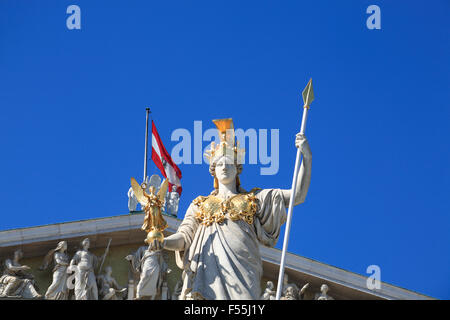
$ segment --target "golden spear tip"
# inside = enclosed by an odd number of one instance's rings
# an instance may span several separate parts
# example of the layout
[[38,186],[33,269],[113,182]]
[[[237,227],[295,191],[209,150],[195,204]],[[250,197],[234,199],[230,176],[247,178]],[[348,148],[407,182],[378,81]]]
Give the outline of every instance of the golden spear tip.
[[303,100],[304,102],[304,107],[308,109],[311,103],[314,99],[314,95],[312,83],[312,79],[311,77],[302,93]]

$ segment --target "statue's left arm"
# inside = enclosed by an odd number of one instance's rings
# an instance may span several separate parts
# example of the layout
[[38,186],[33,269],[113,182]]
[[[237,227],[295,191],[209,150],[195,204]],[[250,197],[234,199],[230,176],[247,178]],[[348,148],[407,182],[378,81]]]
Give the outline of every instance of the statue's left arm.
[[[312,155],[309,144],[306,138],[303,134],[298,133],[296,136],[295,144],[297,148],[299,148],[303,156],[303,160],[298,174],[294,202],[295,206],[304,202],[308,191],[311,179],[311,169]],[[282,189],[285,205],[288,208],[291,195],[291,189]]]
[[121,290],[122,288],[118,283],[116,280],[117,279],[112,278],[112,284],[113,288],[117,290]]
[[78,263],[80,259],[80,255],[79,251],[77,251],[71,260],[69,265],[71,266],[74,265],[78,264]]
[[8,269],[12,271],[27,271],[31,269],[30,267],[26,265],[16,266],[14,265],[10,259],[7,259],[5,262],[6,269]]
[[63,255],[58,253],[55,253],[54,256],[55,261],[57,265],[66,266],[67,266],[70,264],[65,260]]

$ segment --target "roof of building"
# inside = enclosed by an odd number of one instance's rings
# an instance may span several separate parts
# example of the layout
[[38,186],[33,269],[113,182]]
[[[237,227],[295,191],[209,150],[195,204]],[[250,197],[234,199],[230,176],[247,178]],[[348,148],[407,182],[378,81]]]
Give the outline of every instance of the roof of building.
[[[22,228],[0,231],[0,260],[8,257],[18,248],[22,249],[26,257],[30,257],[44,255],[54,244],[58,240],[67,240],[69,244],[75,244],[85,237],[90,237],[92,248],[105,246],[109,238],[113,236],[115,245],[135,243],[142,243],[146,233],[140,229],[143,219],[143,213],[134,213],[102,218],[67,222],[26,228]],[[332,291],[348,298],[365,299],[432,299],[434,298],[383,282],[380,289],[371,290],[367,288],[367,277],[362,275],[339,268],[295,254],[287,253],[286,258],[286,270],[291,278],[317,284],[326,282]],[[276,281],[278,273],[281,251],[274,248],[259,246],[264,266],[264,275]],[[165,230],[169,234],[175,233],[182,220],[165,215],[169,227]]]

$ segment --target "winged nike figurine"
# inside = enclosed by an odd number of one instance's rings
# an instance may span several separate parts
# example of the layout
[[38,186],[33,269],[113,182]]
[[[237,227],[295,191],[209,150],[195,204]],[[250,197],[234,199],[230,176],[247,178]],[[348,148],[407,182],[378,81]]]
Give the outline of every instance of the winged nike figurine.
[[164,239],[163,231],[169,226],[162,216],[161,209],[164,203],[165,196],[168,188],[168,179],[164,180],[158,193],[155,192],[155,187],[151,186],[148,194],[145,190],[147,187],[146,182],[141,185],[133,178],[131,178],[131,184],[134,194],[141,205],[145,214],[144,222],[141,229],[147,232],[147,237],[145,241],[148,244],[152,243],[155,239],[162,243]]

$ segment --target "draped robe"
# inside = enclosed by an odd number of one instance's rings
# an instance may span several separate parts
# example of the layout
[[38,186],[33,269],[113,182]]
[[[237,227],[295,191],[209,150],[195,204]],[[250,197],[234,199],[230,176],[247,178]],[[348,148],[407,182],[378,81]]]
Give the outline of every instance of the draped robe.
[[52,283],[47,290],[45,297],[48,300],[67,300],[68,296],[67,279],[68,275],[67,274],[67,270],[69,259],[65,253],[55,252],[54,255],[55,267],[53,268]]
[[210,299],[215,300],[260,299],[261,295],[260,281],[262,276],[262,262],[258,245],[274,246],[278,240],[281,225],[286,221],[286,209],[282,191],[278,189],[261,189],[254,192],[258,204],[252,225],[240,219],[235,221],[227,218],[221,223],[214,222],[208,226],[200,223],[196,217],[199,207],[192,202],[177,232],[183,235],[185,242],[184,251],[176,251],[177,265],[183,269],[183,286],[180,299]]

